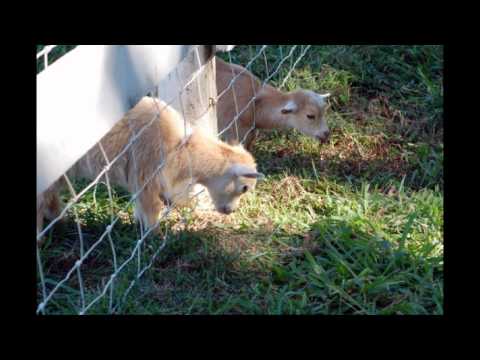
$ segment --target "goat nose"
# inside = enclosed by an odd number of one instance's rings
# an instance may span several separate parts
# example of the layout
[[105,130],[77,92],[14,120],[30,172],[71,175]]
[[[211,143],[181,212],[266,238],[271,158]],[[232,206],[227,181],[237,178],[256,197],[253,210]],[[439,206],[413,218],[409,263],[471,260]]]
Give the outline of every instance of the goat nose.
[[223,208],[221,209],[224,214],[231,214],[233,212],[232,208],[228,206],[223,206],[225,207],[221,207]]
[[330,133],[330,131],[325,131],[322,135],[318,135],[317,138],[317,139],[323,143],[324,143],[328,140]]

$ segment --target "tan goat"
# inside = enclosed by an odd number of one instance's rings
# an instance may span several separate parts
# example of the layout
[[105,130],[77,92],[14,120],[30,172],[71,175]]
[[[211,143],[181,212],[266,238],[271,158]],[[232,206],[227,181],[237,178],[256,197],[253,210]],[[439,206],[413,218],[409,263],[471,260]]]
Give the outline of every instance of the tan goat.
[[[218,126],[219,133],[226,128],[221,138],[231,144],[241,142],[245,144],[247,149],[251,151],[255,139],[257,135],[256,129],[294,128],[306,135],[324,142],[328,139],[329,131],[325,117],[325,112],[327,105],[326,100],[331,94],[321,95],[309,90],[302,90],[286,93],[282,92],[267,84],[263,88],[260,80],[247,70],[239,65],[227,63],[216,56],[216,82],[218,95],[222,93],[229,85],[232,79],[239,74],[232,87],[225,92],[218,100],[217,106]],[[238,119],[236,124],[232,122],[236,115],[237,109],[240,113],[256,94],[256,99],[250,103],[245,111]]]
[[[194,184],[201,184],[207,188],[217,211],[226,214],[233,212],[239,205],[240,197],[255,186],[257,179],[263,175],[257,172],[254,158],[241,146],[232,146],[222,142],[198,128],[189,131],[190,135],[185,136],[183,118],[172,108],[161,101],[146,96],[118,122],[107,135],[66,173],[72,178],[95,178],[107,166],[102,150],[110,161],[118,155],[141,128],[151,121],[159,110],[158,118],[144,131],[132,145],[111,167],[108,173],[110,183],[121,186],[133,193],[145,186],[136,199],[136,216],[145,226],[149,227],[155,224],[165,203],[185,205]],[[51,219],[58,216],[61,210],[61,203],[58,196],[58,191],[61,186],[60,180],[37,198],[37,232],[43,228],[43,216]]]

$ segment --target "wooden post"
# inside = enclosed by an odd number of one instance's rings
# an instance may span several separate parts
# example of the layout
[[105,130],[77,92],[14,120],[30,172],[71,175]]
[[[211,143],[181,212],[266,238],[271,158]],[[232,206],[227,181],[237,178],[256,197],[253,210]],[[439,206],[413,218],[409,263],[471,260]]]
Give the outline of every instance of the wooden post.
[[171,106],[184,115],[187,121],[194,127],[199,126],[212,134],[217,135],[216,107],[213,100],[216,96],[215,63],[215,59],[213,50],[211,46],[199,46],[201,47],[191,49],[182,62],[178,64],[175,70],[159,83],[158,88],[157,95],[161,100],[168,101],[175,97],[175,99]]

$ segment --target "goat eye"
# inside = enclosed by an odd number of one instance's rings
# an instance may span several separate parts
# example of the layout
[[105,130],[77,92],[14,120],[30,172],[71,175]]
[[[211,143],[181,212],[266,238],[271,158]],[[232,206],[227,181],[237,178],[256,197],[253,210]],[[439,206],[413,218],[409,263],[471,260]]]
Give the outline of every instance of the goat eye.
[[312,120],[315,119],[315,115],[307,115],[307,118],[312,119]]
[[248,186],[246,185],[245,184],[242,188],[242,193],[246,193],[248,190]]

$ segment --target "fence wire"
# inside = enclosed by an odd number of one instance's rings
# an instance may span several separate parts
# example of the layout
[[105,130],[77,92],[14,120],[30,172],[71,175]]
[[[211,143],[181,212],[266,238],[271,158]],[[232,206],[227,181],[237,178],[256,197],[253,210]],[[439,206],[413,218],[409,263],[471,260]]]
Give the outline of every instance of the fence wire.
[[[97,144],[102,154],[105,165],[88,184],[84,185],[77,179],[70,179],[66,172],[63,177],[70,194],[70,199],[57,217],[49,222],[37,236],[37,241],[46,237],[50,244],[44,247],[37,245],[37,275],[39,284],[37,314],[68,313],[82,314],[93,313],[122,313],[127,297],[133,287],[145,273],[151,268],[171,236],[168,221],[168,217],[177,206],[174,202],[167,203],[154,225],[149,227],[141,221],[136,221],[135,235],[123,236],[122,231],[125,226],[131,226],[129,211],[145,188],[166,165],[167,154],[163,154],[161,161],[143,184],[136,184],[133,194],[120,196],[110,180],[109,171],[128,153],[133,162],[134,172],[139,171],[135,146],[144,132],[148,131],[154,122],[159,120],[162,112],[176,101],[180,101],[185,132],[184,138],[173,154],[182,151],[189,137],[187,130],[189,126],[182,101],[182,96],[190,85],[197,81],[202,72],[200,66],[176,95],[167,101],[164,107],[160,108],[157,102],[153,102],[150,121],[133,133],[128,142],[117,155],[109,159],[101,141]],[[295,68],[311,46],[291,46],[287,52],[280,45],[272,63],[267,55],[268,45],[249,47],[249,59],[244,65],[244,70],[232,77],[227,87],[216,96],[215,104],[232,88],[235,114],[226,127],[218,130],[218,137],[234,126],[238,128],[238,122],[243,113],[256,101],[258,91],[276,76],[284,74],[275,81],[282,89]],[[264,71],[264,78],[257,90],[252,81],[253,95],[241,109],[238,106],[234,85],[241,75],[248,71],[253,71],[254,62],[262,63]],[[52,232],[61,220],[69,217],[74,219],[76,240],[73,244],[63,244],[68,247],[64,252],[55,248],[61,245],[53,242]],[[193,194],[192,158],[188,160],[190,180],[182,191],[192,199],[200,195],[202,191]],[[49,55],[58,45],[48,45],[37,53],[37,60],[43,59],[45,69],[49,64]],[[108,206],[103,205],[97,198],[98,187],[107,187]],[[103,207],[108,209],[108,221],[93,222]],[[227,54],[229,64],[243,63],[234,59],[241,47],[237,48]],[[255,130],[255,116],[252,125],[242,139],[237,136],[238,142],[243,144],[249,133]],[[90,195],[93,201],[93,212],[84,204],[90,200]],[[96,266],[101,267],[103,274],[94,276]],[[117,202],[120,198],[129,198],[121,207]],[[199,45],[192,49],[199,59]],[[129,278],[128,282],[117,280],[122,276]],[[73,234],[67,232],[65,236],[70,239]],[[203,104],[207,112],[210,104]],[[161,151],[162,143],[159,148],[151,151]],[[156,236],[150,235],[158,229]],[[74,190],[82,185],[81,191]],[[92,223],[96,229],[89,228]],[[152,89],[152,95],[157,90]]]

